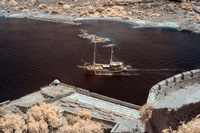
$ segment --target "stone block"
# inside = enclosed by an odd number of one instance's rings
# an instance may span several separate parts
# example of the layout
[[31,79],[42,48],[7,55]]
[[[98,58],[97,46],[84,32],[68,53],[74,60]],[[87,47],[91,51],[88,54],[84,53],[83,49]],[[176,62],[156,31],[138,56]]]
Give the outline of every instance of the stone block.
[[112,114],[119,117],[122,117],[123,115],[123,114],[115,112]]
[[182,73],[183,75],[184,80],[190,80],[192,75],[193,74],[189,71]]
[[160,89],[162,89],[166,87],[167,85],[167,84],[166,80],[164,80],[158,83],[159,86],[160,84]]
[[95,107],[95,109],[101,111],[101,108]]
[[155,93],[149,93],[149,95],[147,99],[147,103],[155,103],[156,102],[156,98]]
[[91,105],[80,104],[79,107],[84,108],[91,110],[95,107]]
[[175,81],[174,83],[174,77],[171,77],[167,79],[166,80],[168,84],[168,86],[170,86],[174,85]]
[[99,114],[107,116],[111,116],[107,113],[105,113],[101,111],[100,110]]
[[8,101],[1,102],[0,105],[1,106],[7,104],[11,103],[10,102],[10,100],[6,100]]
[[196,70],[189,71],[192,73],[192,77],[195,78],[200,78],[200,69],[196,69]]
[[177,83],[182,82],[184,77],[183,78],[183,74],[178,74],[174,76],[174,80],[176,84]]
[[76,106],[78,105],[69,104],[69,107],[74,108],[78,107]]
[[70,98],[66,98],[66,102],[69,103],[74,103],[78,100],[77,99],[75,100]]
[[61,106],[65,107],[69,107],[69,105],[67,104],[61,104]]
[[151,88],[149,93],[154,93],[159,90],[159,85],[157,84],[155,85]]
[[112,111],[105,109],[101,109],[102,112],[107,113],[108,113],[108,114],[112,112]]
[[68,109],[64,109],[63,112],[63,114],[67,114],[68,116],[68,114],[75,115],[79,115],[73,111],[72,111]]
[[54,98],[59,98],[70,95],[76,92],[72,89],[70,89],[70,88],[63,85],[59,85],[55,86],[51,85],[46,87],[41,88],[41,92],[43,95],[48,97],[51,98],[56,99]]

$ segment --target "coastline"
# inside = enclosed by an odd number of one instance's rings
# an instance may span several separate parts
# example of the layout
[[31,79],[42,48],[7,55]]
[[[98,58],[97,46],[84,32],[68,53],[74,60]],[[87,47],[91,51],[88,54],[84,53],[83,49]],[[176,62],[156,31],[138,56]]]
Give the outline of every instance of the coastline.
[[1,10],[0,13],[0,17],[3,18],[19,18],[23,19],[23,18],[39,20],[40,21],[44,21],[57,22],[70,24],[74,25],[78,25],[81,24],[80,21],[99,21],[97,20],[113,21],[120,22],[129,24],[134,25],[133,28],[141,28],[145,27],[160,28],[174,28],[180,31],[188,32],[193,33],[200,34],[200,23],[199,26],[197,24],[197,28],[194,28],[195,23],[194,22],[192,26],[190,23],[190,21],[189,21],[185,24],[184,24],[181,22],[161,22],[151,21],[143,19],[139,19],[131,18],[130,20],[119,18],[121,17],[103,17],[99,16],[93,17],[76,17],[66,16],[66,14],[50,15],[52,14],[45,14],[38,12],[33,11],[35,12],[22,13],[24,12],[18,13],[14,13],[12,12],[8,13],[7,14],[5,10]]
[[69,1],[65,0],[60,1],[56,0],[52,1],[32,0],[18,1],[20,0],[3,0],[0,4],[0,17],[15,18],[25,18],[41,20],[56,22],[60,22],[73,24],[77,25],[76,21],[87,20],[105,20],[123,22],[131,24],[135,24],[139,27],[170,27],[180,29],[178,30],[183,31],[200,34],[200,2],[196,1],[168,1],[162,0],[158,1],[154,0],[100,0],[96,1],[78,0]]

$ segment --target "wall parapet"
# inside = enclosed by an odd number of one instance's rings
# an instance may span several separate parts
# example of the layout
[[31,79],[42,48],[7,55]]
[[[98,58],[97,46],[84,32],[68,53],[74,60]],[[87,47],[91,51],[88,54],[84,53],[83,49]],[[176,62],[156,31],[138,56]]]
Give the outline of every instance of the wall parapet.
[[188,71],[175,75],[172,77],[166,79],[156,84],[150,89],[149,94],[147,99],[147,103],[151,103],[156,104],[156,102],[157,102],[164,97],[172,93],[181,89],[187,89],[184,87],[191,85],[192,85],[196,83],[200,83],[200,69],[196,69],[194,70]]

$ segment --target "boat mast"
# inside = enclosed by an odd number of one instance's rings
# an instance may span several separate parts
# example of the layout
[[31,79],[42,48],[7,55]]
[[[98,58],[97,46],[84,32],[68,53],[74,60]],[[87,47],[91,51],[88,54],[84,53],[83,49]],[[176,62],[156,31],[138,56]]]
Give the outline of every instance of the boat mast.
[[96,60],[96,36],[94,34],[94,52],[93,63],[94,67],[96,63],[95,64]]
[[113,44],[111,44],[111,54],[110,63],[114,62],[113,61],[113,55],[114,51],[113,50]]

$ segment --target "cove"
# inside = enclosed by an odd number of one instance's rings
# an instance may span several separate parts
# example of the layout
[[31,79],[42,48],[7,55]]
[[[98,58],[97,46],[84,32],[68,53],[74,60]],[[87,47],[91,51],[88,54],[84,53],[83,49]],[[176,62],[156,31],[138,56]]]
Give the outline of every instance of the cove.
[[[34,20],[26,19],[4,18],[0,18],[0,96],[0,102],[4,101],[8,99],[13,100],[20,97],[40,89],[40,87],[47,85],[57,78],[62,82],[71,85],[90,90],[90,91],[132,103],[140,105],[145,103],[150,89],[153,85],[162,80],[184,71],[200,68],[200,35],[187,33],[188,32],[180,32],[174,29],[166,28],[133,28],[133,25],[111,21],[81,21],[82,24],[77,26],[63,23],[58,23]],[[113,39],[118,45],[114,49],[114,54],[117,59],[134,68],[128,74],[113,76],[94,76],[85,74],[84,70],[78,68],[76,64],[82,64],[80,59],[85,49],[86,51],[83,57],[85,61],[92,62],[93,54],[93,46],[90,41],[79,38],[76,37],[80,29],[84,29],[93,34],[95,33],[103,37],[107,37]],[[105,43],[96,45],[98,49],[97,56],[97,62],[109,62],[110,48],[101,48]]]

